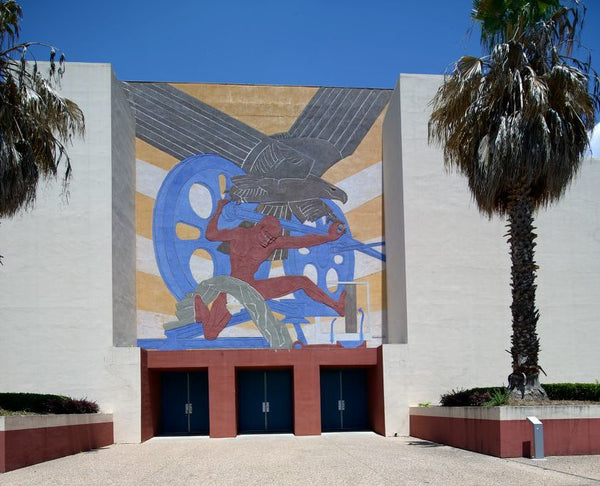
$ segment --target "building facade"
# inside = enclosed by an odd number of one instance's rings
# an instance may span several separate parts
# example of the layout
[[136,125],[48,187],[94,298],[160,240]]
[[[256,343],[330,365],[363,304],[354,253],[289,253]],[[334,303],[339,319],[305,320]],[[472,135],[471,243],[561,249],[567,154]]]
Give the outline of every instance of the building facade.
[[[242,433],[289,432],[306,436],[332,430],[373,430],[383,435],[408,434],[408,406],[438,400],[440,394],[454,388],[503,384],[510,370],[510,312],[509,261],[504,222],[480,216],[460,175],[445,173],[440,149],[427,144],[428,105],[441,81],[441,76],[401,75],[395,90],[342,88],[119,82],[108,64],[69,64],[60,89],[80,106],[86,117],[86,135],[69,150],[75,170],[68,203],[61,199],[59,182],[45,185],[33,211],[3,222],[0,228],[3,290],[0,300],[4,330],[0,362],[5,370],[0,386],[3,390],[59,393],[97,400],[102,410],[114,413],[116,442],[135,442],[163,434],[208,434],[213,437],[230,437]],[[550,382],[598,380],[598,258],[600,226],[600,199],[594,191],[600,178],[597,161],[587,160],[562,202],[538,215],[538,300],[540,311],[541,362]]]

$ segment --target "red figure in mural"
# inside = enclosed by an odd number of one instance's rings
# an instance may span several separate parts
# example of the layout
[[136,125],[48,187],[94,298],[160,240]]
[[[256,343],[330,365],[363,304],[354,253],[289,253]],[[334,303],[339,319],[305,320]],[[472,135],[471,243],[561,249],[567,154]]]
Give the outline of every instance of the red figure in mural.
[[[224,206],[231,201],[224,199],[219,201],[217,208],[207,226],[205,236],[209,241],[228,241],[230,245],[231,276],[246,282],[259,292],[265,300],[281,297],[302,289],[311,299],[329,306],[341,316],[345,315],[345,303],[346,291],[342,292],[339,300],[335,301],[306,276],[285,276],[256,280],[255,275],[259,267],[276,249],[306,248],[337,240],[345,233],[344,225],[338,222],[330,224],[328,234],[313,234],[297,237],[282,235],[282,228],[278,219],[272,216],[265,216],[254,226],[250,228],[218,229],[218,221]],[[196,320],[203,323],[205,339],[214,340],[232,317],[226,307],[226,293],[220,293],[214,301],[210,310],[199,295],[195,295],[194,301]]]

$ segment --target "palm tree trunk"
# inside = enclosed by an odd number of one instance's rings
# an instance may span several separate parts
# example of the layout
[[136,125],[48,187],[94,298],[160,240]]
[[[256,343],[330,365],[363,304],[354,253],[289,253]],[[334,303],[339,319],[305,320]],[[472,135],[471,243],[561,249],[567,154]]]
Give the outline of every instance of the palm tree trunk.
[[539,340],[536,331],[539,313],[535,306],[535,296],[536,288],[535,281],[537,267],[534,260],[534,251],[536,235],[533,230],[532,201],[528,194],[516,190],[509,200],[508,215],[508,240],[510,247],[511,264],[512,314],[512,327],[513,333],[511,339],[512,373],[509,377],[509,388],[513,390],[514,395],[523,398],[542,398],[547,397],[539,382],[539,374],[540,368],[538,364]]

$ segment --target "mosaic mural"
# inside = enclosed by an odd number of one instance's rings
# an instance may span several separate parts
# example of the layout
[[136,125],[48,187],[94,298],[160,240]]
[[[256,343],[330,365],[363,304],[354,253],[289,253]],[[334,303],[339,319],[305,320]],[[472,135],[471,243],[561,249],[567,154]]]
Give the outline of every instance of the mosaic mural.
[[147,349],[238,348],[270,347],[283,349],[324,344],[349,347],[380,345],[384,300],[384,253],[381,169],[381,121],[391,92],[387,90],[151,83],[125,83],[136,117],[137,192],[136,196],[138,344]]

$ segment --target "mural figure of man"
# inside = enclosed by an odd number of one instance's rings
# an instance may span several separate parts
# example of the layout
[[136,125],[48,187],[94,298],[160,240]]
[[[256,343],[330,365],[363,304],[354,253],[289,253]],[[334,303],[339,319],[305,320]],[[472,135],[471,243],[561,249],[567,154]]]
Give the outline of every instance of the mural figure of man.
[[[218,221],[224,206],[231,201],[224,199],[219,201],[215,212],[207,226],[205,236],[209,241],[228,241],[230,245],[231,276],[246,282],[259,292],[265,300],[281,297],[302,289],[311,299],[329,306],[341,316],[345,315],[345,300],[346,294],[344,290],[337,301],[333,299],[306,276],[284,276],[265,279],[256,279],[255,275],[259,267],[276,249],[306,248],[337,240],[345,233],[344,225],[338,221],[329,225],[328,234],[311,234],[299,237],[282,235],[282,228],[278,219],[272,216],[265,216],[254,226],[250,228],[218,229]],[[204,330],[204,337],[209,340],[215,339],[232,317],[226,306],[227,296],[222,291],[214,301],[210,310],[199,295],[194,295],[194,303],[196,322],[202,322]]]

